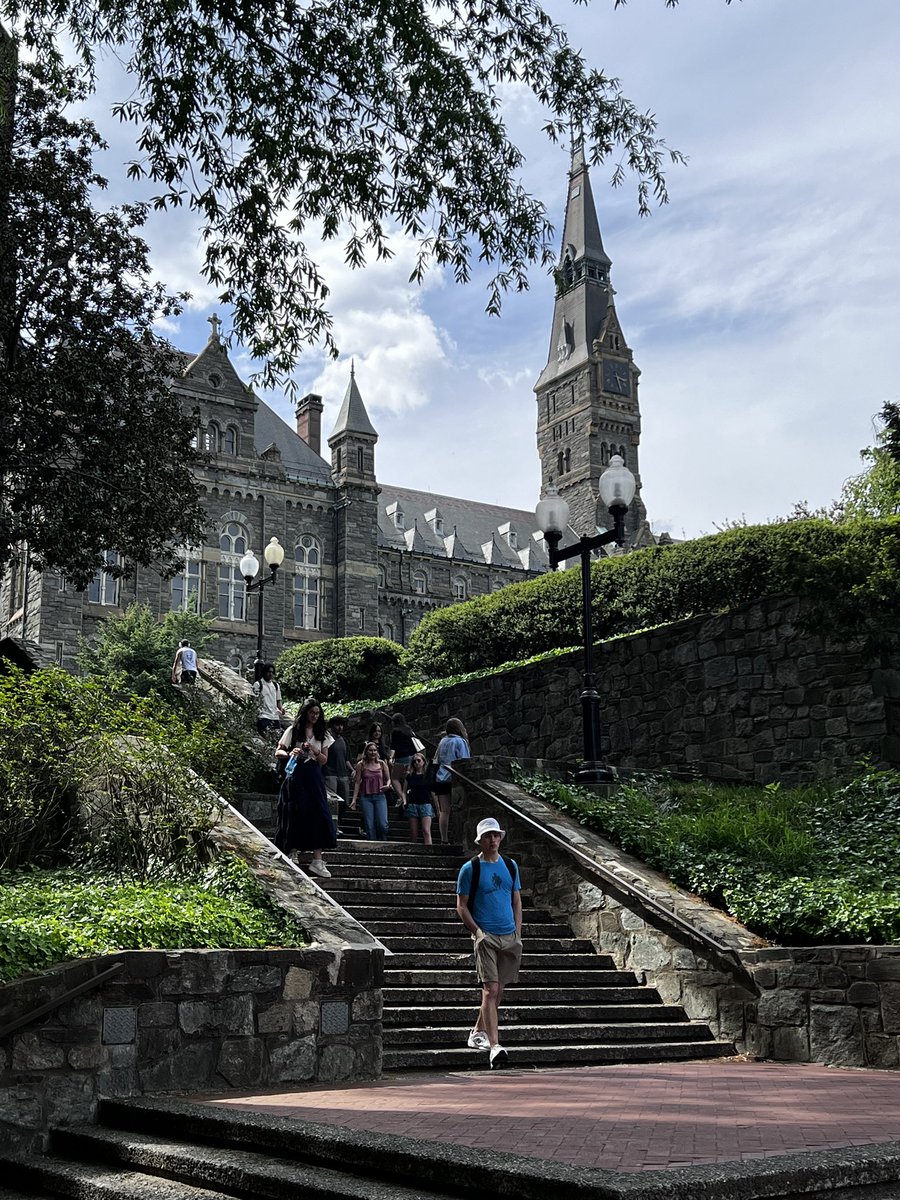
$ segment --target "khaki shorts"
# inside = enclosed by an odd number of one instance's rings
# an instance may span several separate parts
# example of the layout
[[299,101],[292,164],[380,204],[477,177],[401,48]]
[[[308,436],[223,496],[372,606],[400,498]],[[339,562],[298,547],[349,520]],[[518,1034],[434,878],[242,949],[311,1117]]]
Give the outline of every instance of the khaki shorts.
[[515,933],[499,935],[479,930],[475,939],[474,950],[477,978],[482,983],[496,982],[505,985],[517,982],[523,947],[521,939]]

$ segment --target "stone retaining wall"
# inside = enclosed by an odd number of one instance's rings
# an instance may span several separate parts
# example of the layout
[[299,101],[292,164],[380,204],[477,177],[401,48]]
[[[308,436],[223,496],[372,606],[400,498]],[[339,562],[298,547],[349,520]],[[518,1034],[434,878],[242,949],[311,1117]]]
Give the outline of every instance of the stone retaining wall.
[[[852,772],[863,754],[882,764],[900,764],[900,658],[897,653],[868,656],[859,646],[800,631],[798,601],[775,597],[726,614],[694,618],[596,646],[596,660],[608,759],[622,768],[687,770],[714,779],[796,782]],[[565,760],[581,756],[581,652],[576,652],[404,701],[401,708],[422,739],[434,741],[450,716],[459,716],[467,726],[474,754]]]
[[346,947],[342,949],[130,951],[64,965],[0,988],[0,1028],[119,962],[123,969],[108,981],[0,1040],[0,1126],[7,1140],[24,1146],[37,1146],[49,1126],[92,1120],[98,1096],[129,1097],[152,1093],[193,1093],[377,1077],[380,1073],[382,1040],[381,1011],[382,951]]

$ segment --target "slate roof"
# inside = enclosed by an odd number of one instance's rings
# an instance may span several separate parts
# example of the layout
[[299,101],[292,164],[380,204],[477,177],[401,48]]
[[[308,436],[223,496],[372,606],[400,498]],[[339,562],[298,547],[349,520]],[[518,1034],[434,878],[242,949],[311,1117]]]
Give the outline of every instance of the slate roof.
[[333,430],[329,437],[329,441],[339,434],[350,432],[377,437],[377,433],[370,420],[355,380],[355,372],[352,365],[350,379]]
[[[379,545],[473,562],[523,570],[546,571],[549,566],[543,537],[538,533],[534,512],[526,511],[380,483],[379,510]],[[403,513],[405,530],[398,529],[393,519],[397,504]],[[516,535],[516,548],[511,547],[504,532],[510,528]],[[437,514],[442,520],[443,535],[436,532],[434,518]]]
[[262,454],[274,443],[278,451],[287,476],[314,481],[319,484],[332,484],[330,463],[313,451],[304,440],[261,399],[255,415],[255,441],[257,453]]

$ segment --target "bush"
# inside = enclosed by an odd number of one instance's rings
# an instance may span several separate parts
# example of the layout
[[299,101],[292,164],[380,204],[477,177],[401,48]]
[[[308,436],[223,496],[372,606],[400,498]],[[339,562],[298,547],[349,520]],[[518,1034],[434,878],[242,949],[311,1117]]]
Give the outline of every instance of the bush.
[[[738,529],[676,545],[653,547],[620,557],[607,558],[592,564],[594,633],[598,639],[631,632],[699,614],[731,609],[768,595],[792,594],[807,602],[809,626],[826,631],[862,633],[876,640],[885,622],[896,621],[896,599],[900,585],[900,517],[878,521],[861,521],[839,526],[817,519]],[[548,650],[580,643],[581,593],[580,566],[428,613],[413,633],[403,659],[404,667],[417,678],[443,677],[529,657]]]
[[[138,697],[111,694],[100,681],[75,678],[56,667],[27,674],[13,668],[0,677],[0,866],[10,871],[24,864],[51,865],[69,861],[77,840],[79,811],[75,796],[79,780],[101,765],[100,747],[110,747],[107,759],[124,752],[128,738],[140,738],[144,747],[142,772],[145,800],[164,794],[174,796],[173,776],[183,767],[191,768],[216,790],[228,797],[243,778],[246,766],[240,742],[205,718],[190,717],[171,709],[156,696]],[[151,858],[159,856],[155,849],[147,852]]]
[[157,692],[167,699],[174,701],[182,694],[171,686],[171,666],[180,641],[187,638],[198,652],[216,638],[211,630],[212,616],[192,612],[169,610],[162,621],[158,621],[148,605],[136,603],[131,605],[119,616],[112,617],[103,622],[92,640],[80,643],[79,666],[85,675],[100,678],[111,687],[141,695]]
[[299,700],[314,695],[320,702],[349,701],[373,695],[389,695],[399,687],[403,674],[400,665],[403,648],[390,640],[372,637],[350,637],[330,639],[300,645],[282,652],[277,661],[277,669],[285,696]]
[[607,797],[541,777],[518,775],[522,788],[556,806],[669,876],[676,883],[720,907],[760,935],[787,944],[874,942],[893,943],[900,940],[900,772],[867,770],[858,778],[841,786],[820,784],[784,791],[775,783],[764,787],[675,782],[667,778],[649,777],[628,782]]
[[301,927],[270,903],[247,867],[233,856],[225,856],[191,881],[150,885],[126,883],[104,874],[87,875],[71,870],[23,872],[6,875],[0,888],[0,983],[69,959],[94,956],[125,949],[206,947],[211,948],[294,947],[307,943]]

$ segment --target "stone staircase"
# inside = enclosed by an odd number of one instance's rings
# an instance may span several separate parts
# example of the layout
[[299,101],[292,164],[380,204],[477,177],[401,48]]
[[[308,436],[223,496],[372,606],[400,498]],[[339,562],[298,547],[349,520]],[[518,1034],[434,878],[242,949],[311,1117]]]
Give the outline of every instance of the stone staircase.
[[[344,838],[326,858],[333,877],[318,882],[393,953],[384,958],[384,1070],[389,1071],[485,1068],[488,1056],[465,1046],[480,1003],[470,939],[455,913],[455,880],[466,853],[461,847],[410,844],[405,818],[391,810],[391,841],[379,843]],[[501,1017],[501,1042],[509,1049],[509,1066],[540,1066],[683,1060],[727,1056],[736,1052],[730,1043],[716,1042],[706,1023],[689,1021],[681,1006],[663,1004],[656,990],[641,983],[633,972],[617,970],[610,957],[596,953],[590,942],[573,937],[570,927],[528,903],[528,859],[519,862],[522,870],[525,955],[519,983],[506,990]]]

